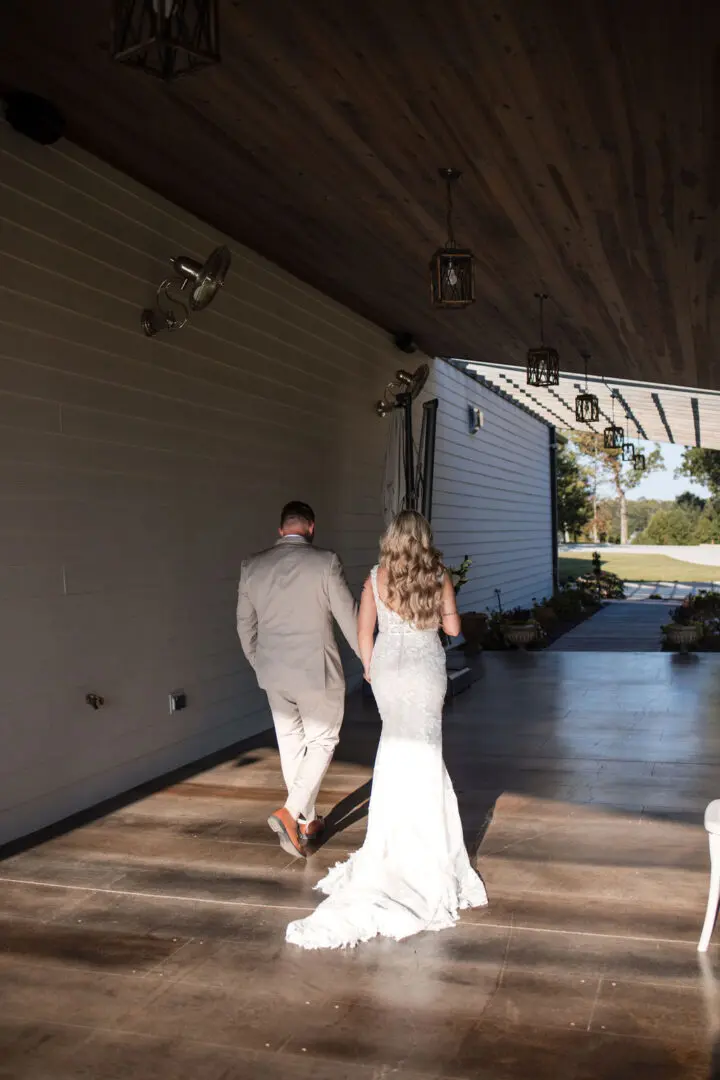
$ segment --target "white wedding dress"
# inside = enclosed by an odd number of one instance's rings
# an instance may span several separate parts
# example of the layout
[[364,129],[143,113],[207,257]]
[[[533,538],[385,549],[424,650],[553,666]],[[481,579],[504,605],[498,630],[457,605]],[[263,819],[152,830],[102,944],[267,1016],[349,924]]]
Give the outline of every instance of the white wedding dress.
[[455,925],[459,909],[487,905],[487,895],[482,881],[472,867],[465,846],[456,796],[442,757],[442,711],[447,685],[445,655],[436,630],[418,630],[384,605],[377,591],[377,567],[373,568],[371,578],[378,615],[379,632],[373,652],[370,672],[373,691],[382,719],[382,733],[375,764],[365,845],[315,886],[329,897],[307,918],[289,924],[285,937],[290,943],[309,949],[350,947],[379,935],[399,940],[422,931],[438,931]]

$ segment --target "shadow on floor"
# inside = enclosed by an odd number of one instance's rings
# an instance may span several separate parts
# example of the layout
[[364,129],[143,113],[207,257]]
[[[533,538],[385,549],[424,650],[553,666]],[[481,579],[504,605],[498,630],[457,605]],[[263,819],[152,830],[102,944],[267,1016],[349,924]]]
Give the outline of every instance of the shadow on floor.
[[[618,654],[605,660],[599,655],[544,652],[481,654],[470,662],[474,687],[447,704],[445,724],[445,760],[457,794],[466,840],[471,853],[476,853],[493,819],[496,803],[503,794],[582,804],[595,801],[608,813],[633,813],[686,824],[702,824],[705,790],[686,779],[678,803],[653,801],[647,808],[637,806],[641,790],[657,796],[659,779],[647,773],[647,761],[658,760],[667,771],[682,766],[686,753],[693,768],[696,738],[706,739],[705,765],[720,761],[720,749],[709,745],[703,711],[720,698],[720,667],[694,655],[655,656]],[[0,860],[37,846],[230,761],[239,769],[259,762],[277,746],[274,731],[270,729],[103,802],[54,825],[0,847]],[[348,700],[348,714],[334,760],[372,771],[382,726],[373,699],[354,694]],[[369,784],[364,783],[328,813],[328,838],[345,830],[368,814]],[[609,779],[587,781],[581,763],[593,759]],[[588,725],[583,716],[589,708],[598,720]],[[602,746],[603,741],[613,741],[610,754]],[[572,709],[573,721],[562,719]],[[687,804],[697,793],[697,806]]]
[[317,851],[326,844],[332,838],[367,816],[372,787],[372,781],[367,781],[334,806],[324,819],[326,827],[321,839],[316,842],[313,846]]
[[0,862],[101,819],[124,808],[235,759],[238,767],[252,764],[260,759],[250,753],[258,749],[271,749],[277,747],[274,731],[267,730],[232,745],[103,801],[47,827],[0,846]]

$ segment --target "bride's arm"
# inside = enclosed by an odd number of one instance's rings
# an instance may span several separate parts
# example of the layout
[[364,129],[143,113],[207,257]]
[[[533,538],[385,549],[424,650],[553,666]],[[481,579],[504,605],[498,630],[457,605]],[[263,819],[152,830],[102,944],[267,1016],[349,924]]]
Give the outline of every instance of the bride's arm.
[[363,665],[365,679],[370,682],[369,675],[370,663],[373,651],[374,637],[377,619],[377,612],[371,580],[369,576],[364,585],[360,605],[358,619],[358,640],[360,655]]
[[459,635],[461,630],[460,618],[457,611],[456,594],[449,574],[445,573],[444,577],[441,607],[442,621],[442,629],[449,637],[455,637]]

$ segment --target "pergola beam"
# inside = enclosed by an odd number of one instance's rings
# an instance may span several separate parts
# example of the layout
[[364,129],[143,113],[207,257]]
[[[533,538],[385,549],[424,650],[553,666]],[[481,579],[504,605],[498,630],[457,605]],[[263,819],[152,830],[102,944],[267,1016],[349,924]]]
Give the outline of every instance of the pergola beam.
[[651,396],[667,434],[670,443],[674,443],[675,440],[663,406],[659,394],[655,392]]
[[691,397],[691,403],[693,416],[695,435],[695,444],[697,447],[701,447],[701,435],[700,418],[699,401],[697,397]]

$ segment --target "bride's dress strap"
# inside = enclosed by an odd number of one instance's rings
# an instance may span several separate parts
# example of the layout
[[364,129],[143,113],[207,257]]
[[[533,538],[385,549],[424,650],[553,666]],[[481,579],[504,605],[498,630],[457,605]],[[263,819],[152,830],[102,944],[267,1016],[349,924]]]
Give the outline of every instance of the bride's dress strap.
[[371,583],[376,604],[377,605],[379,598],[378,588],[377,581],[377,575],[379,567],[379,564],[374,565],[370,572]]

